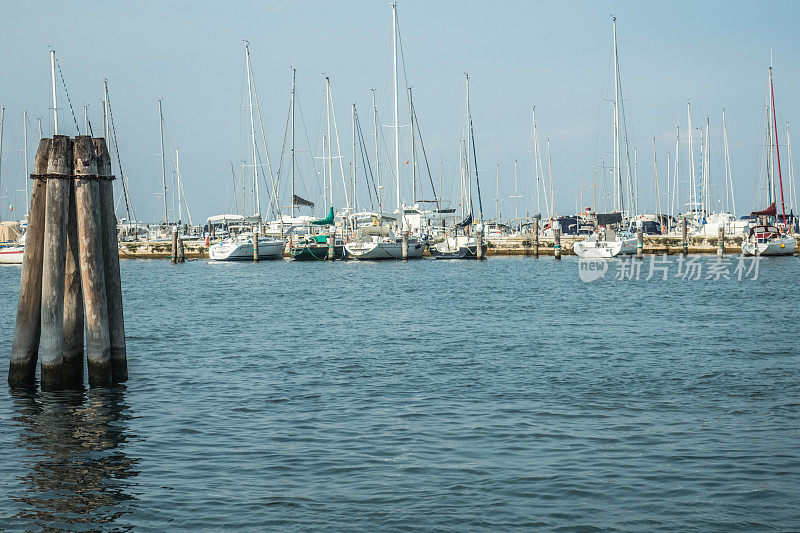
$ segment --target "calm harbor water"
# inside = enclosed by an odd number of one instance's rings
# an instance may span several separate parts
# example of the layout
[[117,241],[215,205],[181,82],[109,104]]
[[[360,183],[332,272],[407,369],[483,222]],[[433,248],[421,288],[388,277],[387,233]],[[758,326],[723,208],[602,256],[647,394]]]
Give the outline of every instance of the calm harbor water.
[[[800,360],[797,343],[799,266],[797,257],[762,260],[758,280],[701,280],[579,281],[577,260],[521,257],[472,262],[304,263],[214,264],[198,261],[176,266],[164,261],[122,261],[130,380],[125,387],[76,393],[15,393],[0,385],[0,529],[11,530],[413,530],[471,531],[508,529],[661,531],[800,530]],[[0,353],[7,366],[17,300],[19,267],[0,268]]]

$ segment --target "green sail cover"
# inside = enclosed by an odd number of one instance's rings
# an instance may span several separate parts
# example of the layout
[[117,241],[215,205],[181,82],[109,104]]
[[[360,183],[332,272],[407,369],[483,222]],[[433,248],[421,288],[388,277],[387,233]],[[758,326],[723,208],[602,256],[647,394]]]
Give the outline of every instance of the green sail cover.
[[334,210],[332,206],[327,217],[323,219],[312,221],[311,224],[316,225],[335,225],[334,216]]

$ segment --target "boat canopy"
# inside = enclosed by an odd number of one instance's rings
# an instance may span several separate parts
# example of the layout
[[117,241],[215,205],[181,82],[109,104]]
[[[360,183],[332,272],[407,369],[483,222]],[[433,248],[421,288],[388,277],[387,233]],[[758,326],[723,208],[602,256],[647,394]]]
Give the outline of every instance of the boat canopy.
[[207,219],[207,223],[216,224],[222,224],[232,222],[243,222],[245,218],[241,215],[231,214],[222,214],[218,215],[212,216]]
[[385,226],[365,226],[357,229],[357,236],[389,236],[390,232],[389,228]]
[[761,211],[757,211],[751,212],[751,216],[776,216],[777,213],[775,201],[768,208]]
[[473,216],[471,212],[463,221],[455,225],[455,228],[464,228],[470,225],[473,221]]
[[603,226],[622,222],[622,214],[618,212],[616,213],[611,213],[607,214],[599,213],[596,214],[597,224]]
[[334,211],[333,207],[330,207],[329,213],[327,217],[323,219],[316,220],[311,222],[311,224],[316,225],[335,225],[334,216]]

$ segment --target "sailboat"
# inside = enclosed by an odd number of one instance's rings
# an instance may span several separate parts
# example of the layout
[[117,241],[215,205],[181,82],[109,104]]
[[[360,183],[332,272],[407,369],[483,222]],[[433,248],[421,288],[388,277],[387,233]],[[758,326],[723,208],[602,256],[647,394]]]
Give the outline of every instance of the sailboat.
[[399,124],[398,61],[398,43],[397,4],[392,3],[392,26],[394,89],[394,127],[396,188],[396,208],[400,223],[399,232],[387,225],[383,225],[383,217],[378,217],[373,218],[377,225],[358,228],[352,240],[345,245],[348,255],[356,259],[366,260],[387,259],[403,259],[403,233],[408,233],[407,240],[408,244],[407,253],[407,258],[421,258],[425,247],[422,242],[408,231],[404,207],[400,201],[400,189]]
[[[786,233],[786,217],[777,126],[773,84],[772,65],[769,69],[769,104],[767,112],[768,155],[767,160],[768,187],[768,199],[771,203],[768,208],[750,213],[752,217],[755,217],[761,222],[751,227],[749,233],[742,243],[742,255],[793,255],[796,246],[795,239]],[[773,167],[777,163],[782,217],[782,223],[777,223],[777,212],[774,175]],[[772,159],[772,143],[774,139],[776,161]],[[772,128],[774,135],[770,135],[770,108],[772,116]]]
[[[245,42],[245,54],[248,83],[248,93],[253,164],[253,183],[256,223],[249,228],[245,229],[236,235],[225,238],[219,243],[209,245],[209,256],[211,260],[218,261],[252,260],[256,247],[258,259],[277,259],[282,258],[284,254],[285,244],[283,240],[265,236],[260,230],[262,225],[260,209],[258,179],[258,158],[255,135],[253,108],[253,98],[251,64],[249,50],[249,44]],[[255,238],[256,244],[252,243]]]
[[[614,166],[615,184],[618,194],[618,212],[607,214],[597,214],[595,220],[595,230],[586,240],[575,243],[573,247],[575,254],[582,258],[610,258],[622,255],[629,255],[636,252],[636,238],[630,232],[618,230],[625,212],[625,189],[631,192],[630,179],[630,161],[627,165],[627,186],[623,183],[622,170],[622,154],[620,138],[620,111],[622,102],[616,30],[616,17],[612,17],[615,95],[614,104]],[[626,139],[626,159],[628,153]]]
[[[481,225],[483,227],[482,206],[479,182],[471,114],[469,92],[469,75],[465,73],[466,81],[466,141],[464,145],[464,154],[462,158],[462,175],[468,186],[462,188],[462,192],[468,192],[462,205],[469,205],[469,212],[465,219],[453,227],[453,233],[446,236],[444,240],[430,247],[431,256],[437,259],[478,259],[478,240],[476,236],[468,233],[469,229],[473,224],[471,185],[471,170],[470,161],[473,163],[478,194]],[[487,243],[481,242],[482,250],[481,255],[485,257]],[[459,230],[463,230],[464,234],[459,234]]]

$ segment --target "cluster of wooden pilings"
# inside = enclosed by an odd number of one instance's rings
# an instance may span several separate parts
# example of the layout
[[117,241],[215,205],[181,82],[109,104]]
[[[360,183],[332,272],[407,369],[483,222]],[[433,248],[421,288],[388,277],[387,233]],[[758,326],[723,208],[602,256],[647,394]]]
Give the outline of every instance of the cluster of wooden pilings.
[[104,386],[128,379],[116,223],[114,212],[111,163],[105,139],[86,136],[71,137],[56,134],[52,139],[42,139],[36,155],[25,250],[23,260],[18,307],[8,380],[12,387],[30,387],[35,385],[37,361],[41,364],[41,390],[55,390],[84,387],[84,351],[87,361],[89,385]]

